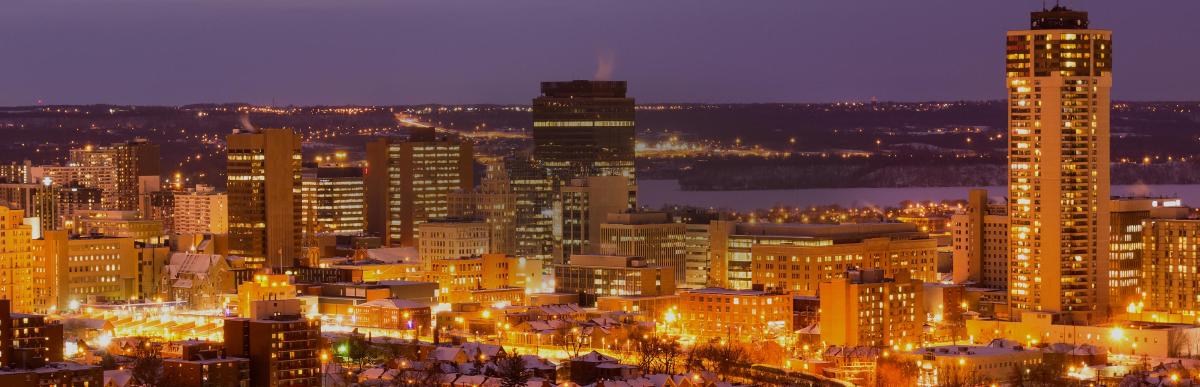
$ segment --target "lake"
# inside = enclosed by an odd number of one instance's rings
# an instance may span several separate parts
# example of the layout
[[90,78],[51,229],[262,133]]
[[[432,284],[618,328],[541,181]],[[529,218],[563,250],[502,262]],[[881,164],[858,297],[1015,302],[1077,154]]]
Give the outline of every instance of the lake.
[[[935,201],[959,199],[965,200],[968,190],[977,187],[922,187],[900,188],[832,188],[730,191],[683,191],[675,180],[638,180],[638,204],[655,210],[666,204],[672,204],[719,208],[741,211],[746,211],[783,205],[798,207],[836,204],[849,207],[874,206],[894,206],[903,200],[924,201]],[[1200,185],[1113,185],[1111,194],[1121,196],[1171,196],[1181,198],[1186,206],[1200,202]],[[994,200],[1001,200],[1006,195],[1007,187],[980,187],[988,189]]]

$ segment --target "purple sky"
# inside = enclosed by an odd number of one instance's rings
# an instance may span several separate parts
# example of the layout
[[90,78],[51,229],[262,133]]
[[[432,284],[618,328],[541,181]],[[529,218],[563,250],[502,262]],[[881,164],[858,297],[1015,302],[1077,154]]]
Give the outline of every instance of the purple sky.
[[[535,1],[513,0],[0,0],[0,105],[109,103],[166,105],[207,102],[311,104],[526,103],[537,94],[538,81],[593,78],[600,58],[612,55],[612,78],[631,81],[631,94],[643,102],[810,102],[864,100],[876,95],[881,100],[1001,99],[1004,30],[1027,27],[1028,12],[1041,6],[1041,1],[1017,0],[679,0]],[[1200,0],[1071,0],[1063,3],[1091,12],[1094,27],[1114,30],[1115,98],[1140,100],[1200,100]]]

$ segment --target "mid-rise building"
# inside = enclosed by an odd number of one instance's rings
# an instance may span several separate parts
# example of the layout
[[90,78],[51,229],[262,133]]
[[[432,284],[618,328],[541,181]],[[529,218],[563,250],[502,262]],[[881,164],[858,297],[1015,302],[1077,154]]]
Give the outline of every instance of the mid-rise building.
[[[719,288],[701,288],[681,292],[680,297],[679,320],[685,334],[694,335],[701,340],[722,339],[739,342],[755,342],[784,336],[792,332],[793,313],[792,296],[787,294],[754,290],[738,290]],[[668,323],[666,327],[669,333],[671,327]]]
[[425,264],[426,271],[432,267],[432,262],[443,259],[478,257],[490,252],[489,225],[484,221],[464,219],[434,219],[422,224],[418,228],[418,255]]
[[878,268],[891,275],[901,272],[910,272],[914,278],[929,281],[936,280],[937,241],[917,230],[917,226],[905,223],[874,223],[831,225],[805,224],[751,224],[726,221],[713,221],[709,227],[712,250],[712,273],[710,277],[714,283],[736,289],[749,289],[753,287],[786,292],[796,295],[815,295],[819,284],[823,281],[843,276],[847,270],[858,268]]
[[488,291],[512,290],[502,299],[513,304],[524,304],[524,296],[526,285],[530,283],[540,283],[542,269],[538,260],[531,261],[506,254],[483,254],[479,256],[467,258],[441,258],[432,261],[432,274],[439,287],[438,302],[445,303],[484,302],[486,297],[495,297],[495,295],[487,295]]
[[45,299],[48,308],[67,309],[69,305],[98,301],[124,301],[139,298],[139,253],[135,246],[134,238],[97,235],[72,235],[64,230],[45,231],[40,239],[33,240],[35,259],[41,264],[40,273],[44,273],[48,293]]
[[490,252],[509,254],[516,254],[516,233],[517,223],[516,194],[512,192],[509,174],[501,161],[486,164],[486,172],[477,190],[453,192],[448,195],[449,213],[450,218],[475,219],[483,220],[489,225]]
[[561,233],[555,237],[558,242],[557,263],[563,263],[570,255],[596,253],[602,238],[600,229],[610,213],[619,213],[630,209],[630,197],[636,195],[636,189],[624,176],[591,176],[577,179],[561,187],[558,197],[554,204],[556,230]]
[[953,252],[952,277],[955,283],[968,283],[973,286],[994,289],[1005,289],[1008,284],[1009,244],[1008,238],[1009,228],[1006,204],[989,204],[987,191],[983,189],[972,189],[969,193],[967,206],[959,213],[952,216],[950,229]]
[[1144,248],[1141,257],[1141,276],[1138,286],[1144,298],[1139,301],[1145,304],[1129,308],[1135,311],[1139,309],[1195,316],[1200,316],[1200,276],[1195,269],[1200,266],[1200,220],[1170,219],[1150,219],[1143,222]]
[[354,235],[363,233],[366,227],[365,216],[365,191],[362,167],[329,167],[323,166],[305,169],[302,180],[303,202],[302,218],[305,228],[319,234],[333,234]]
[[321,336],[319,320],[302,317],[299,300],[257,300],[255,308],[265,312],[262,318],[227,318],[224,323],[224,348],[229,356],[248,358],[250,362],[250,386],[287,386],[320,387],[322,383],[319,355]]
[[24,215],[22,211],[0,207],[0,258],[0,299],[11,301],[5,303],[6,307],[11,305],[11,311],[29,313],[45,311],[48,306],[42,301],[48,290],[43,283],[39,283],[41,263],[33,253],[32,234],[32,227],[24,223]]
[[923,282],[910,277],[903,271],[891,278],[885,278],[885,271],[878,269],[850,270],[845,276],[820,283],[820,315],[821,339],[826,345],[887,347],[909,349],[922,344],[926,315],[923,309]]
[[635,118],[634,99],[626,97],[626,81],[596,81],[576,80],[565,82],[542,82],[541,95],[533,100],[533,120],[534,156],[544,164],[552,178],[565,182],[573,179],[591,176],[624,176],[632,181],[635,176]]
[[1009,302],[1014,316],[1021,316],[1023,311],[1057,312],[1063,319],[1084,323],[1102,321],[1108,313],[1110,150],[1110,114],[1112,78],[1112,31],[1089,28],[1088,14],[1057,6],[1051,9],[1031,13],[1030,29],[1009,31],[1007,35],[1006,82],[1008,95],[1009,171],[1008,213],[1010,220],[1010,251]]
[[215,386],[250,387],[250,361],[246,358],[225,356],[219,353],[202,355],[185,358],[168,358],[162,360],[162,371],[163,379],[170,382],[172,387],[204,387]]
[[674,271],[676,284],[685,284],[687,267],[687,225],[673,222],[665,212],[627,212],[607,214],[606,221],[600,227],[600,252],[612,255],[639,256],[645,258],[648,265],[655,266],[670,267]]
[[117,184],[117,172],[111,165],[85,165],[71,164],[63,166],[37,166],[31,168],[31,176],[38,182],[47,185],[70,186],[97,189],[102,193],[100,207],[110,209],[118,209],[119,195]]
[[248,266],[279,268],[294,266],[301,244],[301,139],[289,129],[264,129],[256,132],[236,132],[227,136],[227,175],[229,246],[229,254],[245,257]]
[[184,192],[178,192],[173,195],[173,212],[174,226],[173,233],[198,235],[209,234],[228,234],[229,222],[228,195],[216,192],[211,186],[197,185],[194,189]]
[[44,315],[14,313],[9,300],[0,298],[0,337],[3,341],[0,345],[0,363],[5,367],[28,368],[36,368],[41,367],[51,362],[63,362],[64,333],[62,324],[49,322]]
[[[1187,240],[1156,239],[1154,245],[1146,246],[1146,236],[1167,236],[1148,234],[1144,228],[1151,220],[1174,220],[1188,217],[1189,208],[1183,207],[1180,199],[1169,198],[1126,197],[1128,198],[1113,198],[1110,203],[1110,251],[1108,278],[1109,288],[1109,317],[1118,317],[1142,309],[1142,294],[1153,290],[1141,285],[1142,278],[1154,278],[1161,274],[1161,261],[1153,264],[1151,268],[1146,268],[1144,259],[1146,252],[1151,251],[1157,254],[1156,259],[1166,258],[1165,249],[1188,248]],[[1186,250],[1173,250],[1176,258],[1187,254]],[[1143,273],[1147,269],[1160,269],[1159,273]],[[1151,232],[1165,231],[1161,227]]]
[[572,255],[566,264],[554,265],[555,281],[555,292],[579,294],[580,305],[589,306],[594,304],[598,296],[609,296],[640,295],[645,296],[675,294],[674,270],[669,268],[648,265],[645,259],[640,257],[601,255]]
[[449,138],[437,138],[433,128],[411,128],[408,141],[383,138],[367,143],[366,193],[367,201],[367,231],[384,238],[384,244],[391,246],[415,246],[417,242],[417,226],[431,219],[444,218],[449,215],[448,193],[473,189],[473,150],[472,143]]

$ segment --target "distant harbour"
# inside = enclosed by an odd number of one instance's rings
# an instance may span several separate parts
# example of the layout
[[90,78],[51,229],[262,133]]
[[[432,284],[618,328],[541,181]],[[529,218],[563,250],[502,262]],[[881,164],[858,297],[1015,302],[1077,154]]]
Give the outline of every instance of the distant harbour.
[[[846,207],[879,206],[885,207],[898,205],[901,201],[937,201],[961,199],[965,200],[968,190],[977,187],[920,187],[898,188],[832,188],[722,191],[683,191],[676,180],[638,180],[638,201],[641,206],[656,209],[668,204],[718,208],[740,211],[747,211],[778,206],[806,207],[837,204]],[[1167,196],[1180,198],[1186,206],[1200,203],[1200,185],[1113,185],[1111,193],[1118,196]],[[1000,201],[1006,194],[1007,187],[992,186],[987,188],[993,200]]]

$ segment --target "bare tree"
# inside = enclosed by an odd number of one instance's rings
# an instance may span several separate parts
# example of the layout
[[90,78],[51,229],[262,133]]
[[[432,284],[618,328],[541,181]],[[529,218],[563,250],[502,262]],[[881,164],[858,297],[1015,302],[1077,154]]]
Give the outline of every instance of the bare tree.
[[163,375],[162,360],[158,352],[149,346],[143,345],[136,350],[131,373],[135,381],[144,386],[158,386],[164,381]]
[[735,370],[741,370],[749,367],[751,363],[749,353],[745,348],[739,345],[731,344],[722,345],[713,343],[708,343],[693,347],[687,358],[689,369],[699,369],[712,372],[720,376],[723,380],[727,380],[729,376],[733,376]]
[[511,387],[526,386],[530,376],[529,370],[526,368],[524,360],[517,354],[513,354],[495,359],[496,372],[501,381],[501,387]]

